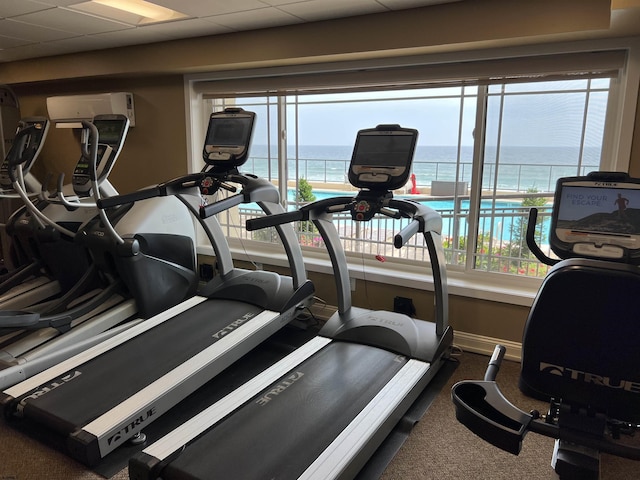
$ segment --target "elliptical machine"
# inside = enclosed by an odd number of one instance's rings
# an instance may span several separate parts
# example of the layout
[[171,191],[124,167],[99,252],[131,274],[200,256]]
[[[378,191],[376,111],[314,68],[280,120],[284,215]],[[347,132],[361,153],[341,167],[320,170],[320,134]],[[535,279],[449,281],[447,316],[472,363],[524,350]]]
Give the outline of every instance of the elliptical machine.
[[529,431],[556,439],[551,465],[561,479],[598,480],[600,472],[599,452],[640,460],[640,447],[625,442],[622,437],[633,433],[640,424],[640,351],[638,344],[640,325],[637,320],[637,297],[640,286],[640,182],[624,173],[593,172],[586,176],[561,178],[557,183],[549,238],[550,248],[560,260],[547,257],[535,240],[537,209],[531,209],[527,233],[527,244],[539,260],[553,266],[539,289],[525,325],[522,344],[522,360],[519,387],[523,394],[550,402],[547,414],[534,411],[527,413],[516,407],[503,396],[495,381],[506,348],[500,345],[496,347],[483,381],[462,381],[453,386],[452,397],[458,420],[483,439],[505,451],[518,455],[525,435]]
[[[70,302],[92,289],[102,287],[95,277],[96,273],[86,249],[74,241],[77,230],[97,214],[96,206],[90,203],[88,177],[77,172],[88,167],[89,160],[83,156],[78,161],[71,184],[63,186],[64,175],[59,175],[58,190],[74,195],[70,202],[59,201],[59,194],[49,194],[42,185],[39,197],[35,202],[21,180],[32,164],[35,156],[32,152],[42,147],[39,132],[47,129],[49,121],[37,117],[15,136],[18,148],[12,150],[6,171],[14,191],[23,200],[24,206],[11,216],[7,229],[14,239],[15,250],[21,253],[21,262],[26,266],[0,286],[0,310],[30,309],[41,314],[53,313],[65,310]],[[112,195],[116,193],[107,178],[123,146],[129,126],[128,119],[123,116],[101,115],[93,120],[98,127],[102,138],[98,152],[100,157],[99,174],[99,186],[105,194]],[[88,136],[83,132],[82,145],[88,142]],[[29,276],[33,281],[19,283]],[[31,284],[42,285],[32,288]]]
[[[0,304],[33,288],[37,288],[47,281],[42,275],[46,267],[38,248],[38,238],[32,234],[45,227],[41,220],[33,227],[29,226],[30,221],[27,204],[31,203],[31,198],[40,192],[41,185],[29,171],[40,154],[49,129],[50,121],[45,117],[31,117],[20,119],[12,145],[0,167],[0,198],[6,201],[22,199],[23,204],[8,219],[5,230],[11,242],[5,254],[4,262],[9,270],[0,277]],[[14,288],[35,275],[40,278],[19,289]],[[19,306],[24,306],[24,302]]]
[[[59,213],[58,218],[74,218],[80,225],[72,243],[89,261],[89,266],[72,290],[87,293],[76,300],[67,295],[56,301],[45,316],[34,309],[17,311],[0,311],[0,326],[11,332],[0,338],[0,387],[10,386],[126,329],[144,318],[148,318],[193,295],[197,287],[195,243],[195,228],[188,210],[177,198],[169,197],[134,205],[123,205],[106,211],[96,206],[102,197],[116,192],[107,179],[123,143],[129,120],[123,115],[96,116],[93,122],[83,122],[82,156],[74,171],[73,180],[74,195],[70,196],[61,176],[58,181],[58,191],[52,195],[42,193],[48,204],[44,212],[50,208]],[[137,250],[124,248],[125,238],[128,244],[137,244]],[[61,221],[57,226],[63,229],[69,224]],[[67,262],[79,261],[82,257],[71,257]],[[52,221],[43,215],[43,221]]]
[[[91,138],[90,151],[84,154],[91,160],[86,164],[78,165],[74,172],[74,182],[76,194],[90,193],[94,201],[91,207],[96,208],[98,215],[78,231],[77,242],[86,247],[99,271],[113,279],[118,278],[135,300],[139,317],[148,318],[157,314],[195,294],[198,282],[196,270],[195,227],[188,210],[183,203],[173,196],[158,198],[152,201],[121,204],[107,210],[101,206],[105,191],[100,179],[104,174],[100,152],[98,124],[83,121],[83,127],[89,130]],[[60,189],[57,194],[61,202],[72,207]],[[106,198],[113,197],[116,193],[114,189]]]

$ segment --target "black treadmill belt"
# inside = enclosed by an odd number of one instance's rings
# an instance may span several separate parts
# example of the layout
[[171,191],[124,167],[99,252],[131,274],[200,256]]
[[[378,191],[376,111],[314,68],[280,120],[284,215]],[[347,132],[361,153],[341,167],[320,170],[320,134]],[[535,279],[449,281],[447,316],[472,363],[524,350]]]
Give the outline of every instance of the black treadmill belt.
[[222,300],[209,300],[201,303],[72,370],[80,374],[44,395],[28,400],[24,410],[25,416],[39,419],[52,428],[67,433],[90,422],[217,341],[213,336],[232,322],[248,314],[257,315],[263,309],[241,302]]
[[218,425],[195,440],[172,462],[161,473],[163,479],[191,478],[286,479],[299,477],[306,469],[381,389],[405,365],[406,359],[386,351],[362,345],[338,342],[332,343],[293,370]]

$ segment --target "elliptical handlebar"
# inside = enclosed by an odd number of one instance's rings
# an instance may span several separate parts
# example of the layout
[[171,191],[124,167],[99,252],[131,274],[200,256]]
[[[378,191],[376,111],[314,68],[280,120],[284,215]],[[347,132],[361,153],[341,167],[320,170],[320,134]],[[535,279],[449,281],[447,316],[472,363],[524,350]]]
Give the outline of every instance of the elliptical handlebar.
[[[22,165],[26,162],[33,159],[39,149],[32,152],[25,149],[27,138],[41,127],[36,124],[32,124],[24,128],[20,128],[16,134],[13,144],[7,156],[7,161],[8,165],[7,172],[12,184],[14,190],[22,200],[27,210],[31,213],[39,228],[43,230],[47,224],[60,233],[68,237],[73,238],[76,234],[52,221],[37,208],[33,203],[26,192],[22,170]],[[26,125],[22,121],[19,125]]]
[[[20,127],[26,123],[20,121],[18,130],[15,136],[11,147],[7,155],[7,160],[9,167],[16,167],[26,162],[29,158],[26,154],[25,143],[27,140],[27,136],[35,132],[39,128],[35,123],[28,126]],[[9,168],[8,173],[12,181],[16,178],[12,176],[13,168]]]
[[97,202],[99,199],[99,186],[97,182],[97,162],[98,150],[99,132],[96,126],[91,122],[86,120],[82,120],[82,124],[83,132],[81,142],[81,156],[86,161],[89,166],[89,175],[93,192],[94,202],[80,202],[78,197],[74,196],[72,201],[64,195],[63,190],[65,176],[63,172],[58,176],[57,187],[57,194],[53,197],[48,197],[44,191],[44,187],[40,198],[51,203],[56,201],[70,209],[79,208],[97,208]]
[[[89,134],[85,137],[85,141],[81,142],[81,152],[83,157],[90,165],[89,173],[92,183],[97,182],[97,158],[98,152],[99,132],[96,126],[91,122],[83,119],[82,124],[83,129]],[[94,193],[96,190],[95,185],[91,185],[94,187]]]
[[[84,120],[82,122],[83,129],[88,133],[85,142],[82,142],[81,148],[83,157],[89,162],[89,173],[94,201],[97,207],[100,197],[99,187],[97,177],[97,162],[98,152],[99,132],[96,126],[91,122]],[[107,215],[104,209],[98,208],[100,218],[105,226],[111,237],[117,244],[121,245],[125,244],[124,239],[117,233]],[[86,147],[90,144],[90,148]]]

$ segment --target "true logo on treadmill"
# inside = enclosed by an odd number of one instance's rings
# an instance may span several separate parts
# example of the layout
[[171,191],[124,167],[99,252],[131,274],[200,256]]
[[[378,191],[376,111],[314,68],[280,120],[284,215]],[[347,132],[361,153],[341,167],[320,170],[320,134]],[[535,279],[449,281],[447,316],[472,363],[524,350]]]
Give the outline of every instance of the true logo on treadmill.
[[212,337],[218,340],[232,332],[255,316],[255,313],[247,313],[240,318],[234,321],[222,329],[212,335]]
[[288,376],[282,381],[259,398],[255,401],[258,405],[263,406],[267,404],[271,401],[276,397],[281,394],[304,376],[304,373],[298,371]]
[[143,424],[148,423],[147,421],[156,414],[156,407],[152,407],[145,412],[133,419],[121,429],[106,439],[109,446],[114,446],[130,437],[142,428]]
[[41,386],[30,394],[22,398],[22,399],[19,403],[22,407],[30,400],[36,399],[62,386],[76,378],[78,378],[81,374],[81,372],[76,370],[65,375],[47,384]]

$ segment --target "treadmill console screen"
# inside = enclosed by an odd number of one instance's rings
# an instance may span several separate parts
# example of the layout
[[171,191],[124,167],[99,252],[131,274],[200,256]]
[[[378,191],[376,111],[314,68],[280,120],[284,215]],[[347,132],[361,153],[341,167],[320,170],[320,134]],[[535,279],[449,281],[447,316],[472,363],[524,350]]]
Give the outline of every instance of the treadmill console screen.
[[398,125],[380,125],[375,128],[362,130],[358,132],[348,174],[349,180],[354,187],[378,190],[392,190],[404,186],[409,176],[418,135],[417,130],[413,129],[403,128]]
[[240,108],[228,108],[221,112],[216,112],[211,114],[205,140],[203,156],[206,163],[212,165],[219,165],[223,164],[227,167],[238,167],[247,161],[256,113],[246,111]]
[[558,249],[578,255],[608,259],[617,259],[640,256],[640,180],[632,179],[626,176],[622,178],[597,178],[589,176],[558,179],[554,212],[551,229],[551,240],[554,251]]

